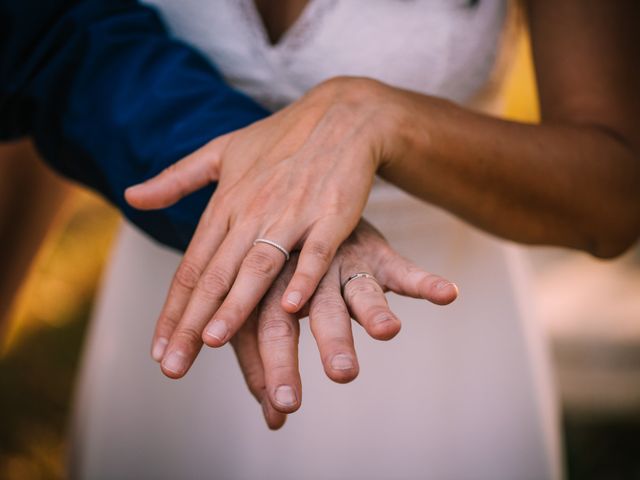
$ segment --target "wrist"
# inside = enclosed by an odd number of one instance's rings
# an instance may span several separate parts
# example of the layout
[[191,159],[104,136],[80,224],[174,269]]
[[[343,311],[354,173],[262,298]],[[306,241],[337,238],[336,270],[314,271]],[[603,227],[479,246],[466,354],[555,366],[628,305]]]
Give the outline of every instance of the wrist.
[[394,122],[391,117],[396,116],[392,112],[396,109],[389,103],[393,102],[392,88],[376,80],[363,77],[355,77],[341,76],[329,79],[321,83],[309,91],[306,96],[309,103],[322,112],[322,117],[339,119],[338,123],[348,124],[350,129],[358,132],[358,140],[367,144],[370,151],[373,171],[378,171],[386,160],[384,152],[388,150],[386,143],[390,141],[393,135],[392,130]]
[[394,87],[372,79],[353,77],[339,77],[331,80],[331,87],[347,104],[357,104],[369,119],[365,133],[369,138],[375,158],[376,171],[382,175],[411,171],[411,165],[420,159],[429,158],[429,152],[433,145],[432,137],[435,130],[433,121],[446,101]]
[[435,156],[441,157],[438,145],[441,139],[442,128],[446,123],[446,117],[443,113],[448,112],[451,105],[449,101],[434,97],[396,88],[387,87],[390,91],[386,98],[384,118],[384,126],[382,130],[383,146],[383,158],[378,172],[383,178],[400,185],[408,179],[412,179],[409,183],[415,182],[417,173],[433,168],[426,163],[432,163]]

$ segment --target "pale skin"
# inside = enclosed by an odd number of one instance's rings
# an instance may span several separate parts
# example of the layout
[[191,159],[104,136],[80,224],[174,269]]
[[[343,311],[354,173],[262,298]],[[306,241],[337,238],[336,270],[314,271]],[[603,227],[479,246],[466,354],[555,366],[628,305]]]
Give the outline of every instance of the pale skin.
[[183,332],[200,332],[206,345],[219,348],[238,332],[280,273],[285,261],[279,251],[264,245],[251,246],[254,238],[267,237],[300,254],[295,271],[280,299],[281,310],[296,315],[304,309],[331,265],[336,252],[358,223],[376,174],[426,201],[449,210],[466,221],[493,234],[523,243],[555,245],[579,249],[604,258],[617,256],[634,243],[640,234],[640,91],[640,41],[636,27],[640,18],[640,6],[636,1],[572,0],[529,0],[526,5],[543,116],[539,125],[526,125],[489,117],[437,98],[405,91],[364,78],[335,78],[316,87],[297,102],[265,120],[214,140],[150,181],[126,191],[130,204],[141,209],[162,208],[216,179],[220,182],[176,277],[188,271],[194,280],[194,289],[170,292],[163,316],[170,312],[175,324],[164,352],[198,352],[200,339]]

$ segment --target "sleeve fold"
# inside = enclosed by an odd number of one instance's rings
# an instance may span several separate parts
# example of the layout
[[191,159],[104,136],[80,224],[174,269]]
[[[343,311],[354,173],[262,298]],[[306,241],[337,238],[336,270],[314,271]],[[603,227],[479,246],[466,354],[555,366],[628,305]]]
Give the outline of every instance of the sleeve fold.
[[155,174],[217,136],[245,126],[266,116],[268,112],[243,94],[229,87],[215,68],[194,49],[170,36],[155,11],[130,0],[0,0],[0,138],[5,140],[30,135],[46,162],[62,174],[100,192],[120,209],[131,221],[158,241],[178,249],[185,249],[213,188],[205,189],[162,211],[140,212],[130,208],[123,199],[124,189]]

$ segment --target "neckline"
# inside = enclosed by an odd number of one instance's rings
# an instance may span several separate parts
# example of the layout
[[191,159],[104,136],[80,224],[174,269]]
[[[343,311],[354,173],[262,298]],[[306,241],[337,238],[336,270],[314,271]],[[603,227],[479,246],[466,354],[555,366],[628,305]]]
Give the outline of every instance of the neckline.
[[320,2],[317,0],[308,0],[307,5],[303,8],[301,12],[291,25],[286,29],[275,43],[272,42],[269,36],[266,24],[254,0],[245,0],[246,7],[250,15],[255,29],[263,42],[264,46],[267,50],[276,51],[287,47],[287,45],[300,35],[303,30],[305,25],[313,15],[315,10]]

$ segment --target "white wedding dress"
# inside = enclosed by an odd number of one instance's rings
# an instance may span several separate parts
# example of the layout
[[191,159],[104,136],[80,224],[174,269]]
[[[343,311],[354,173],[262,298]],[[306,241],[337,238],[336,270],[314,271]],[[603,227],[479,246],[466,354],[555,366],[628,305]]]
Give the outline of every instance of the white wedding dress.
[[[71,475],[84,479],[396,479],[543,480],[561,477],[557,416],[545,346],[529,300],[528,275],[516,247],[470,227],[449,214],[413,198],[386,183],[376,183],[365,216],[385,234],[391,245],[421,266],[458,282],[462,297],[453,306],[437,307],[423,301],[390,296],[391,306],[404,323],[399,337],[387,343],[370,340],[358,325],[354,329],[362,373],[351,385],[337,385],[326,378],[306,321],[302,322],[300,342],[303,406],[278,433],[266,429],[259,406],[247,391],[231,348],[203,350],[189,374],[179,382],[166,379],[148,355],[155,320],[180,257],[125,224],[115,248],[90,331],[78,390],[71,447]],[[336,0],[313,0],[279,44],[271,46],[252,0],[153,0],[174,34],[198,48],[218,66],[230,83],[273,110],[284,106],[324,79],[339,75],[359,75],[486,109],[496,108],[497,100],[486,87],[494,68],[507,16],[506,0]]]

